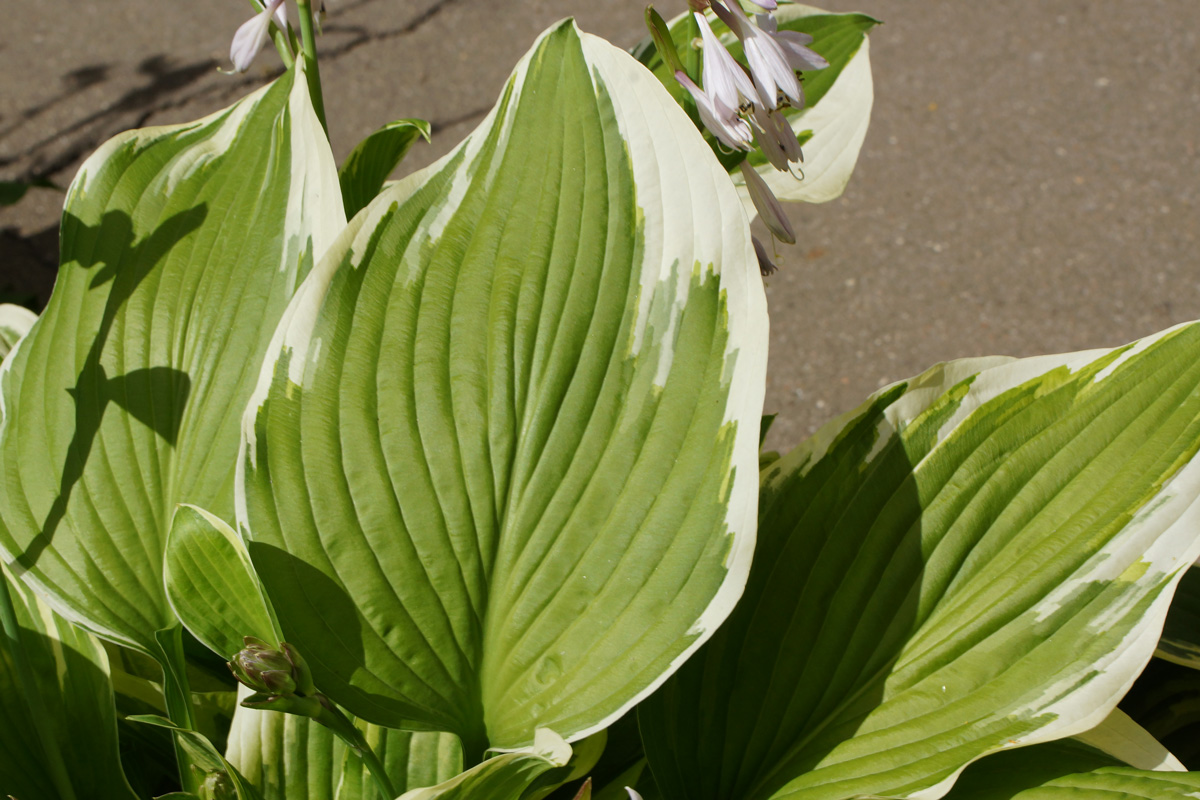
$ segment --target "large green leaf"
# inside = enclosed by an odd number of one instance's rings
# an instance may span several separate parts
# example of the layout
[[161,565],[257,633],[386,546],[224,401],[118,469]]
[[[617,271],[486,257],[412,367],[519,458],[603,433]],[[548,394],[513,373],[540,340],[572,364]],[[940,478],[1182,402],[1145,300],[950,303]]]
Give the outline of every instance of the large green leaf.
[[573,741],[602,728],[645,695],[712,633],[741,591],[753,546],[758,435],[765,369],[766,311],[745,215],[724,171],[659,83],[627,55],[564,22],[543,36],[519,66],[496,109],[473,135],[439,163],[388,188],[360,215],[305,283],[287,313],[247,415],[238,521],[287,639],[307,657],[319,687],[357,716],[382,725],[454,731],[462,737],[471,765],[486,747],[520,748],[543,726]]
[[[361,759],[328,729],[304,717],[240,707],[235,714],[225,758],[260,789],[264,800],[393,800],[381,798]],[[462,767],[461,750],[454,735],[434,732],[414,732],[383,728],[359,722],[368,743],[384,765],[397,792],[434,785],[458,774]]]
[[[100,642],[54,613],[44,602],[0,566],[1,604],[14,614],[0,613],[5,624],[0,632],[0,796],[46,800],[69,800],[86,798],[131,800],[134,796],[121,770],[113,692],[108,673],[108,661]],[[9,631],[9,624],[15,622],[16,631]]]
[[111,640],[155,654],[154,632],[174,623],[162,583],[164,541],[177,502],[193,502],[231,520],[239,420],[273,328],[296,286],[344,224],[336,170],[308,96],[304,76],[293,71],[226,110],[194,123],[126,132],[108,142],[84,163],[67,196],[61,232],[62,267],[48,308],[8,361],[0,378],[4,408],[0,447],[0,550],[18,574],[45,592],[70,619]]
[[650,766],[668,798],[831,798],[862,794],[939,796],[967,763],[992,751],[1083,733],[1103,721],[1150,657],[1182,566],[1195,559],[1200,435],[1200,324],[1190,324],[1115,350],[1028,359],[954,362],[884,390],[763,472],[759,544],[746,592],[726,626],[639,711]]

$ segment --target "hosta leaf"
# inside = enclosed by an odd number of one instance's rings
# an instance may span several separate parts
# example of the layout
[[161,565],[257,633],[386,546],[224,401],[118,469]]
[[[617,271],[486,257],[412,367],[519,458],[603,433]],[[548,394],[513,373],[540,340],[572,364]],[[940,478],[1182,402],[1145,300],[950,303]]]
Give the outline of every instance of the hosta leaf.
[[[1162,743],[1118,707],[1096,728],[1077,734],[1073,740],[1100,751],[1118,760],[1120,765],[1152,770],[1168,770],[1185,771],[1185,766]],[[1056,740],[1053,744],[1068,740]]]
[[[225,758],[260,789],[264,800],[390,800],[381,798],[361,759],[328,729],[302,716],[238,707],[230,733]],[[462,769],[461,752],[455,736],[443,733],[398,731],[358,722],[367,740],[385,767],[397,792],[436,784],[457,775]]]
[[471,769],[435,786],[410,790],[402,795],[399,800],[480,800],[486,798],[513,800],[539,800],[547,794],[547,788],[557,784],[555,777],[564,771],[571,756],[571,748],[551,731],[540,729],[534,745],[519,752],[503,753],[486,760]]
[[108,142],[84,163],[67,196],[61,232],[62,267],[49,306],[0,373],[4,418],[0,444],[0,550],[24,579],[41,588],[71,619],[112,640],[156,655],[153,633],[175,622],[162,587],[163,548],[176,503],[192,502],[231,520],[238,423],[274,325],[302,276],[344,223],[334,163],[308,98],[305,79],[293,71],[226,110],[194,123],[126,132]]
[[1192,566],[1184,575],[1177,589],[1165,623],[1157,654],[1161,657],[1178,664],[1200,670],[1200,566]]
[[0,358],[6,357],[16,344],[30,329],[38,317],[35,313],[21,306],[10,304],[0,304]]
[[[0,588],[12,602],[3,604],[13,613],[0,631],[0,795],[7,797],[65,800],[71,797],[131,800],[134,796],[121,770],[112,686],[108,676],[108,660],[98,640],[64,620],[17,580],[12,580],[7,570],[0,567]],[[15,621],[15,641],[8,626]]]
[[1015,797],[1030,800],[1037,798],[1071,800],[1078,798],[1102,800],[1109,795],[1115,800],[1129,800],[1136,797],[1153,798],[1181,798],[1193,796],[1197,774],[1184,772],[1180,766],[1168,771],[1153,771],[1130,768],[1109,756],[1074,740],[1067,739],[1003,752],[986,757],[967,768],[947,796],[945,800],[1008,800]]
[[379,192],[389,174],[395,169],[418,138],[430,139],[430,124],[425,120],[405,119],[392,122],[377,130],[357,145],[347,158],[339,172],[339,177],[346,216],[352,217],[368,204]]
[[1156,658],[1150,663],[1121,703],[1121,708],[1162,742],[1189,769],[1200,770],[1200,671]]
[[713,631],[740,592],[752,548],[766,333],[765,304],[744,214],[724,171],[659,84],[627,55],[565,23],[546,33],[522,62],[493,114],[447,159],[388,188],[355,219],[291,304],[247,416],[238,522],[286,637],[308,658],[318,686],[358,717],[389,726],[447,730],[460,734],[472,765],[487,746],[510,749],[531,743],[535,727],[550,727],[574,741],[604,727],[654,687]]
[[764,471],[758,549],[747,591],[724,628],[641,709],[639,718],[651,768],[667,797],[804,798],[945,793],[962,767],[989,752],[1082,733],[1103,721],[1150,657],[1182,566],[1195,559],[1200,435],[1200,325],[1192,323],[1118,349],[1012,361],[953,362],[885,390]]
[[226,523],[205,510],[189,505],[180,505],[174,515],[165,550],[164,580],[169,602],[182,623],[197,639],[219,655],[228,659],[242,649],[244,636],[252,636],[276,644],[281,640],[270,608],[241,539]]

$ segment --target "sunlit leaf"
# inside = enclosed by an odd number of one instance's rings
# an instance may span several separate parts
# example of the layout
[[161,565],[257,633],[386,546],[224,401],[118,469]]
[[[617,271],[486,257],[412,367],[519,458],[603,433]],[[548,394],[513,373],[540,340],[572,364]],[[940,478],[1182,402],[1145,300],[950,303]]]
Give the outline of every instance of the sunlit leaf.
[[1150,658],[1181,570],[1196,558],[1200,471],[1200,324],[1189,324],[1114,350],[1025,359],[953,362],[880,392],[861,408],[836,421],[764,472],[758,550],[747,590],[727,625],[638,712],[654,777],[669,798],[825,798],[872,795],[936,797],[947,791],[961,768],[987,753],[1083,733],[1103,722]]
[[463,738],[467,764],[477,763],[487,746],[508,749],[529,745],[537,727],[550,727],[572,742],[604,727],[649,692],[715,629],[739,594],[753,545],[757,455],[766,348],[766,307],[745,216],[728,178],[690,123],[651,76],[625,53],[564,23],[545,34],[521,63],[492,115],[446,159],[388,188],[354,220],[290,305],[247,417],[238,523],[287,639],[305,653],[320,688],[359,718],[390,726],[452,731]]

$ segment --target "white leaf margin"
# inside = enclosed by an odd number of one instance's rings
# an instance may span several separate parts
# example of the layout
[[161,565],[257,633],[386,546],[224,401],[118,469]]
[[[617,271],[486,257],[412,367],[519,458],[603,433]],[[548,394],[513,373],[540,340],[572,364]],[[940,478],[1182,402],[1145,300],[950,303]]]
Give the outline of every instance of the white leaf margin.
[[[305,362],[318,357],[323,342],[312,337],[326,294],[345,252],[353,269],[357,269],[381,220],[456,157],[463,163],[440,207],[432,208],[409,247],[416,248],[440,234],[476,176],[470,168],[494,124],[502,126],[496,150],[502,150],[512,127],[529,67],[543,40],[566,24],[578,35],[597,93],[607,95],[626,146],[637,194],[635,201],[644,222],[639,301],[631,353],[639,352],[654,291],[677,270],[686,278],[694,265],[717,277],[726,303],[730,334],[724,354],[732,367],[724,377],[730,388],[721,424],[736,422],[725,522],[731,541],[724,564],[727,573],[721,587],[687,633],[695,638],[657,679],[596,725],[570,734],[566,741],[578,741],[601,731],[652,693],[708,639],[733,610],[748,579],[757,531],[759,422],[765,397],[769,327],[766,299],[746,213],[733,184],[690,120],[658,80],[632,56],[602,38],[582,32],[569,18],[543,32],[518,64],[506,85],[510,91],[505,119],[498,121],[499,102],[464,141],[432,165],[389,185],[345,227],[301,285],[280,320],[242,420],[242,440],[235,482],[235,508],[238,532],[246,541],[253,541],[246,498],[247,470],[257,468],[256,420],[269,395],[278,362],[288,357],[288,381],[304,389]],[[656,385],[662,386],[673,352],[665,347],[656,372]],[[689,280],[679,280],[675,308],[686,305]],[[667,124],[652,127],[649,121],[658,117]]]
[[[1198,455],[1182,467],[1115,537],[1093,555],[1070,579],[1037,603],[1039,608],[1052,610],[1056,599],[1069,599],[1082,583],[1122,580],[1150,585],[1166,579],[1168,584],[1155,599],[1142,620],[1104,660],[1095,665],[1097,675],[1075,692],[1052,686],[1038,701],[1010,710],[1015,715],[1051,715],[1053,720],[1031,735],[982,753],[936,784],[905,795],[908,800],[938,800],[947,794],[968,765],[998,751],[1073,737],[1124,760],[1136,737],[1113,716],[1117,705],[1154,655],[1174,592],[1185,573],[1200,556],[1200,459]],[[925,458],[931,458],[954,429],[967,422],[982,405],[1011,389],[1063,366],[1073,374],[1117,349],[1125,351],[1094,378],[1098,382],[1108,378],[1118,366],[1171,334],[1200,322],[1179,324],[1121,348],[1100,349],[1015,359],[1007,357],[971,358],[937,364],[917,377],[882,388],[858,408],[831,421],[805,443],[763,470],[764,494],[777,488],[798,469],[806,473],[824,454],[849,422],[862,415],[876,398],[901,383],[908,383],[905,393],[885,409],[877,441],[868,461],[949,389],[967,378],[975,377],[957,408],[938,431],[938,443]],[[1170,753],[1157,767],[1136,766],[1145,769],[1174,770]],[[1123,606],[1109,610],[1115,617],[1129,609]],[[1139,757],[1145,764],[1155,753],[1148,751]],[[1120,746],[1121,754],[1105,749]],[[1104,627],[1103,618],[1092,627]]]

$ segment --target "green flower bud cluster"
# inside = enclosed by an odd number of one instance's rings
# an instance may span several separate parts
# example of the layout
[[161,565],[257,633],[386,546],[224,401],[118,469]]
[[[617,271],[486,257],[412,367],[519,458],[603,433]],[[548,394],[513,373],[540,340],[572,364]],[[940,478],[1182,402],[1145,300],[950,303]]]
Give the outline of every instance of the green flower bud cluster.
[[277,649],[257,637],[245,636],[244,648],[234,655],[228,665],[237,680],[256,692],[241,703],[246,707],[268,709],[316,718],[320,715],[324,698],[316,691],[308,665],[293,646],[283,641]]

